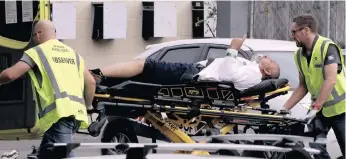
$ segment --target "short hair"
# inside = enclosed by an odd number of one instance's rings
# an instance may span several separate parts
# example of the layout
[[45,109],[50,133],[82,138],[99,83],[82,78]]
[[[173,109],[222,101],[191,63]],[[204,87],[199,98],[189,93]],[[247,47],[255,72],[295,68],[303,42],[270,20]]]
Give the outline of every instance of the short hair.
[[313,33],[316,33],[317,31],[317,22],[315,18],[310,14],[303,14],[301,15],[300,15],[294,18],[293,21],[294,22],[299,26],[309,27]]

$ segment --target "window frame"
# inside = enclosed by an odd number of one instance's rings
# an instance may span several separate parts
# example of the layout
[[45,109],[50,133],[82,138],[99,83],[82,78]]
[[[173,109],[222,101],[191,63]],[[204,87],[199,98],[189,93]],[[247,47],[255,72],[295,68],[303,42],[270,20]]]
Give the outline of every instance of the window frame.
[[[210,44],[206,44],[201,55],[200,60],[201,61],[206,60],[208,55],[209,50],[210,48],[221,49],[225,49],[225,51],[228,49],[229,45],[220,44],[216,44],[208,43]],[[239,52],[243,58],[250,60],[251,58],[251,56],[245,51],[241,49]]]
[[192,63],[200,62],[199,61],[200,57],[202,53],[203,49],[205,45],[206,44],[181,44],[183,45],[179,45],[164,47],[161,51],[157,56],[155,59],[156,60],[157,60],[161,61],[165,55],[166,55],[168,51],[181,49],[194,48],[198,48],[197,52],[198,51],[199,52]]

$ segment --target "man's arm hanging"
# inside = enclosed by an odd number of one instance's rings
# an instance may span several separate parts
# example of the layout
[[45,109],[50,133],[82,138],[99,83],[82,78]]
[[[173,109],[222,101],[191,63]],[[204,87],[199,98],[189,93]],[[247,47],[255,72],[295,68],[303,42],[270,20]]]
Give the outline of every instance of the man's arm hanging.
[[329,45],[327,53],[325,59],[324,63],[325,67],[323,68],[325,73],[325,78],[323,84],[321,88],[320,93],[315,102],[317,105],[321,106],[327,101],[328,97],[331,93],[336,83],[336,78],[338,73],[340,73],[341,69],[340,65],[341,65],[340,55],[336,46],[331,44],[332,45]]

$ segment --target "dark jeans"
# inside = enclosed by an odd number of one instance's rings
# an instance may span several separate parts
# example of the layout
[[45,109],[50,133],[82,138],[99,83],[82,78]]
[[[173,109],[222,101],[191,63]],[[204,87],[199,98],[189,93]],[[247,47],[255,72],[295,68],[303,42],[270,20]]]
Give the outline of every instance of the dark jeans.
[[[177,63],[173,63],[160,61],[155,61],[151,59],[147,59],[145,62],[144,66],[143,71],[142,73],[136,76],[128,78],[110,78],[102,79],[100,85],[109,86],[111,86],[119,84],[125,81],[130,80],[141,82],[159,84],[167,85],[180,84],[182,83],[181,79],[184,74],[188,74],[193,75],[198,73],[204,68],[201,66],[196,65],[198,64]],[[94,72],[96,75],[99,70],[95,69],[90,71]]]
[[80,127],[80,122],[74,119],[76,118],[73,117],[69,117],[65,118],[62,118],[52,125],[45,133],[41,142],[39,150],[39,154],[38,154],[40,159],[55,159],[69,157],[74,157],[73,153],[67,155],[59,149],[52,150],[52,144],[57,143],[71,143],[72,141],[72,137]]
[[[328,131],[332,128],[335,134],[338,143],[342,152],[343,156],[345,156],[345,113],[336,116],[330,117],[324,117],[321,110],[316,116],[312,122],[313,125],[314,135],[316,135],[316,138],[327,138]],[[315,148],[321,151],[321,154],[317,155],[314,155],[315,159],[330,159],[330,157],[328,153],[327,154],[326,144],[319,144],[315,143],[317,144],[310,144],[310,147]]]
[[185,74],[193,74],[191,75],[198,73],[201,69],[196,66],[198,65],[194,64],[178,63],[173,63],[160,61],[156,61],[149,59],[147,59],[144,66],[143,72],[137,77],[139,81],[147,82],[151,83],[160,84],[164,84],[168,85],[173,84],[180,84],[181,82],[181,77]]

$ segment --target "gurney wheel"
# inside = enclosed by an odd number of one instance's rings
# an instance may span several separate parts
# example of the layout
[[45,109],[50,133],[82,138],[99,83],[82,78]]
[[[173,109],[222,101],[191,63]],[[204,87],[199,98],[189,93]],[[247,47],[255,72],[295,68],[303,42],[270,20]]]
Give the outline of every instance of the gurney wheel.
[[295,159],[313,159],[311,155],[307,152],[303,150],[294,150],[289,152],[283,153],[279,153],[277,157],[277,159],[292,159],[290,158]]
[[[116,119],[107,124],[104,130],[101,142],[106,143],[115,142],[114,139],[118,140],[117,141],[116,143],[138,143],[138,140],[135,131],[132,126],[127,119]],[[112,155],[121,153],[125,153],[114,149],[101,149],[101,154],[104,155]],[[125,139],[124,141],[119,141],[119,140],[121,136],[124,140]]]

